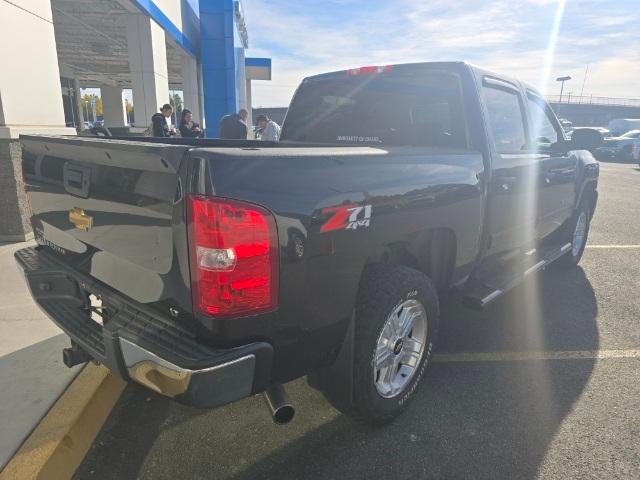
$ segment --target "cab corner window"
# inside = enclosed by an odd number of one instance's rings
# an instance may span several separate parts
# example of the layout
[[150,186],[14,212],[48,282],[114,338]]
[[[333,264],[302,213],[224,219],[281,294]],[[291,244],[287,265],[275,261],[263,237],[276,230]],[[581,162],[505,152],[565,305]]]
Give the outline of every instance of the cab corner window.
[[517,153],[521,152],[527,148],[523,110],[518,93],[509,89],[489,86],[483,86],[483,99],[487,108],[489,124],[494,140],[497,152],[502,154],[509,153]]

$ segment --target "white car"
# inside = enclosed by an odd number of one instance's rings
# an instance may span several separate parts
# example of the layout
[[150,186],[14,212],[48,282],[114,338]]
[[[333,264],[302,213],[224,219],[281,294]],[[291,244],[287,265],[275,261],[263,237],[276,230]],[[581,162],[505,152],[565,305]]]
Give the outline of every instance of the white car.
[[636,129],[640,129],[640,119],[613,119],[608,123],[608,128],[611,132],[613,136],[620,136],[625,133]]

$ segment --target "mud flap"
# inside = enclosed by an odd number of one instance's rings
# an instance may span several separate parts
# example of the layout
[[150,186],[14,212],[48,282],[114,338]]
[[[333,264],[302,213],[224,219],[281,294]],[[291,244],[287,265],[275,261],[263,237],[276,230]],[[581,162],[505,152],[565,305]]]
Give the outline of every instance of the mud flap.
[[351,318],[341,346],[335,361],[331,366],[323,368],[309,375],[307,381],[310,386],[322,392],[330,403],[338,409],[351,407],[353,400],[353,380],[354,346],[355,312],[351,315]]

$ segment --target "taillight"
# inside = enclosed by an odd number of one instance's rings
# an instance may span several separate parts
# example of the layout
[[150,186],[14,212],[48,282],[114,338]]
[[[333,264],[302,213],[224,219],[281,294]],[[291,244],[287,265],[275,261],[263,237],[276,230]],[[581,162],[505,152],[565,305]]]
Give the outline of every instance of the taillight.
[[365,66],[358,68],[348,70],[347,73],[350,76],[354,76],[364,74],[372,74],[390,72],[392,69],[392,65],[387,65],[383,66]]
[[188,196],[187,201],[188,232],[190,249],[191,280],[194,309],[205,314],[221,318],[250,315],[272,310],[277,307],[279,279],[278,244],[275,220],[272,214],[260,206],[232,200],[199,196]]

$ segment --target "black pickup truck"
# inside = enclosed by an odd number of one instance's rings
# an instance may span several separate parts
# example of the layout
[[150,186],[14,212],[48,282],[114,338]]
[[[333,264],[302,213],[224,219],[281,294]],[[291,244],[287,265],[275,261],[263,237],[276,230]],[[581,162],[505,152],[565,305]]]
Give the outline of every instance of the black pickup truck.
[[540,94],[521,82],[458,61],[360,68],[306,78],[297,90],[283,125],[281,143],[203,139],[98,138],[22,136],[24,177],[33,213],[32,222],[38,246],[15,253],[37,304],[72,340],[63,357],[69,366],[93,359],[119,375],[183,403],[199,407],[214,407],[263,392],[276,422],[288,422],[295,413],[281,384],[304,375],[340,409],[375,422],[386,422],[401,412],[418,385],[433,352],[439,325],[439,297],[451,290],[471,307],[483,308],[526,277],[555,261],[571,268],[581,259],[596,204],[599,166],[589,151],[589,132],[567,140],[555,115]]

